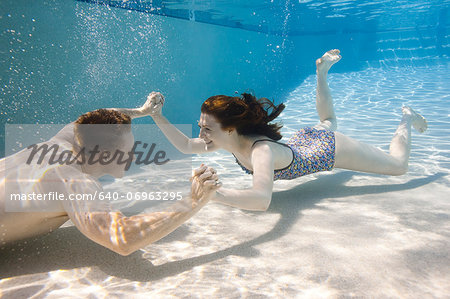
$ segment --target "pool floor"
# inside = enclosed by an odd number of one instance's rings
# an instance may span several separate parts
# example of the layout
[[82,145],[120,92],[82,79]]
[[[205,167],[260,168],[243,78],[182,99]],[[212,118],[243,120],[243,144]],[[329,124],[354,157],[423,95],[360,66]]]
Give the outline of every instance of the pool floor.
[[[30,297],[37,298],[105,297],[112,298],[127,296],[142,298],[167,296],[186,297],[265,298],[302,296],[306,297],[445,298],[450,293],[449,270],[450,225],[448,195],[450,191],[449,177],[450,161],[450,74],[447,63],[414,68],[373,68],[351,73],[330,73],[329,80],[341,132],[386,150],[401,116],[401,104],[409,105],[422,113],[428,120],[429,129],[424,135],[413,131],[410,170],[405,176],[393,177],[339,170],[300,178],[296,180],[276,182],[271,206],[266,213],[249,212],[213,203],[209,204],[188,222],[160,241],[126,257],[122,257],[90,241],[69,224],[49,235],[5,248],[0,251],[0,294],[8,298]],[[286,100],[286,108],[281,117],[286,138],[297,129],[317,122],[315,107],[315,76],[309,76]],[[194,165],[204,162],[216,168],[226,187],[243,188],[250,186],[252,177],[242,172],[228,153],[194,156]],[[107,186],[108,190],[123,190],[127,185],[120,180]],[[142,173],[133,178],[137,180],[146,175]]]

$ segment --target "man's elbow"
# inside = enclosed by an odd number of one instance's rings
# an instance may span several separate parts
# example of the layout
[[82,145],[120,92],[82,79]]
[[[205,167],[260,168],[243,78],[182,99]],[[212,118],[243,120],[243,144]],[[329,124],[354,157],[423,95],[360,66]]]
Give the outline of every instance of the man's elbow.
[[[141,234],[136,232],[134,228],[130,228],[127,224],[122,221],[118,223],[120,227],[119,227],[118,231],[123,233],[119,236],[115,236],[114,243],[110,243],[109,249],[123,256],[127,256],[137,251],[146,246],[155,242],[161,238],[160,234],[151,233],[146,236],[141,236]],[[124,217],[125,220],[127,217]]]
[[121,247],[116,249],[111,249],[115,252],[123,256],[127,256],[135,252],[136,250],[137,252],[137,249],[125,248]]
[[123,256],[127,256],[133,253],[139,249],[140,248],[133,248],[127,244],[100,244],[112,251]]
[[[140,249],[139,245],[135,242],[130,241],[128,237],[130,237],[126,233],[122,236],[117,235],[111,236],[110,235],[107,241],[106,239],[103,245],[112,251],[123,256],[127,256],[131,254]],[[118,232],[126,232],[126,229],[121,221],[119,221],[118,226],[119,224]]]
[[[108,213],[107,217],[104,215],[91,215],[90,219],[91,223],[88,227],[82,227],[81,231],[87,237],[98,244],[114,252],[123,256],[127,256],[138,250],[145,245],[140,237],[139,231],[136,231],[135,226],[131,225],[127,221],[128,217],[123,216],[121,213]],[[147,238],[148,244],[153,242],[155,240]]]

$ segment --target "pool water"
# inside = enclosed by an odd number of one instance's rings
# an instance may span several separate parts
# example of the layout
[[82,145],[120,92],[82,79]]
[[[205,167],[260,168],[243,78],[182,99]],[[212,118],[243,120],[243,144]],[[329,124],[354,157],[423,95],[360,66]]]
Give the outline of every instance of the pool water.
[[[42,1],[32,7],[2,6],[3,38],[9,37],[9,49],[1,52],[10,69],[3,72],[2,123],[67,122],[83,111],[106,106],[137,106],[144,100],[147,91],[157,89],[168,95],[164,112],[170,120],[195,125],[200,104],[207,95],[253,89],[257,96],[268,96],[287,105],[280,118],[285,139],[301,127],[316,124],[314,60],[330,48],[341,48],[343,59],[331,69],[328,79],[338,119],[338,131],[386,150],[401,117],[401,105],[408,105],[420,112],[428,121],[428,129],[423,135],[413,130],[409,172],[405,175],[394,177],[339,170],[302,177],[292,181],[276,181],[270,209],[264,213],[244,211],[213,203],[209,204],[188,222],[163,239],[127,257],[121,257],[85,238],[69,223],[54,233],[0,249],[0,295],[6,298],[29,297],[190,297],[263,298],[267,297],[336,298],[345,297],[446,298],[450,290],[448,265],[449,260],[450,128],[450,89],[448,20],[441,17],[448,12],[448,1],[411,5],[404,1],[361,2],[356,8],[351,1],[326,1],[322,10],[319,1],[291,1],[275,7],[274,21],[266,26],[268,33],[249,29],[260,28],[271,1],[254,1],[252,8],[236,4],[235,15],[226,1],[217,1],[216,11],[212,14],[209,4],[196,3],[196,9],[211,13],[206,22],[174,18],[174,13],[189,12],[189,2],[171,2],[170,9],[156,15],[80,2]],[[251,177],[243,172],[227,152],[193,156],[193,166],[205,163],[216,168],[226,187],[242,189],[251,186]],[[145,189],[146,171],[142,171],[104,185],[106,191]],[[46,25],[39,16],[65,17],[71,21],[56,30],[54,46],[43,40]],[[310,22],[298,23],[301,7],[323,13],[316,27]],[[27,43],[18,33],[34,23],[35,31],[21,53],[15,45]],[[345,32],[353,24],[335,20],[358,11],[353,32]],[[397,4],[405,12],[390,19],[388,4]],[[285,32],[278,35],[273,28],[281,28],[291,4]],[[110,33],[112,19],[116,21],[120,34]],[[259,18],[244,18],[249,10],[258,12]],[[369,30],[359,24],[365,22],[372,24]],[[238,20],[246,28],[235,29]],[[49,52],[59,54],[51,61]],[[153,47],[148,44],[149,39],[156,42]],[[67,65],[58,65],[68,57]],[[318,36],[309,35],[315,29]]]

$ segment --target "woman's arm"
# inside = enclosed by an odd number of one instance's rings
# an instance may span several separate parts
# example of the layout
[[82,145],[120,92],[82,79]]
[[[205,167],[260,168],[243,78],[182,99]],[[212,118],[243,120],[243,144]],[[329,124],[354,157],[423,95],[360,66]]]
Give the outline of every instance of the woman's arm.
[[205,142],[199,138],[190,138],[188,137],[166,119],[162,114],[162,108],[164,104],[164,98],[161,93],[157,92],[153,92],[148,95],[146,103],[142,107],[143,111],[144,111],[150,115],[161,130],[173,145],[181,152],[185,154],[208,152]]
[[190,138],[188,137],[166,119],[161,113],[157,115],[152,115],[153,119],[160,129],[171,143],[181,152],[185,154],[192,154],[208,152],[209,151],[206,146],[206,144],[203,139],[197,138]]
[[247,210],[260,211],[266,211],[270,205],[272,194],[273,185],[274,165],[273,153],[269,145],[262,143],[258,143],[253,149],[251,158],[253,167],[253,183],[252,188],[244,190],[239,190],[220,188],[213,199],[218,202],[235,207]]
[[200,153],[209,151],[206,147],[205,142],[199,138],[190,138],[188,137],[166,119],[162,114],[162,109],[164,102],[164,98],[160,92],[152,92],[148,95],[146,103],[138,108],[108,108],[106,109],[118,111],[131,117],[132,119],[147,116],[151,116],[160,129],[174,146],[181,152],[185,154]]

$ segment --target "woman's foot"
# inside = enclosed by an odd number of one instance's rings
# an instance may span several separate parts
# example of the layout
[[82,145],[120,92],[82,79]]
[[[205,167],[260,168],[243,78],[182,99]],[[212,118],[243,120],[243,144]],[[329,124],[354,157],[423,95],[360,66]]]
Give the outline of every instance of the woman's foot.
[[320,58],[316,60],[317,73],[318,72],[328,72],[328,71],[331,67],[331,66],[340,60],[342,56],[338,54],[341,52],[337,49],[333,49],[333,50],[328,51]]
[[425,118],[421,115],[413,110],[413,109],[407,106],[403,106],[402,109],[403,114],[406,115],[411,115],[412,126],[419,132],[422,133],[426,131],[427,127],[427,122]]

